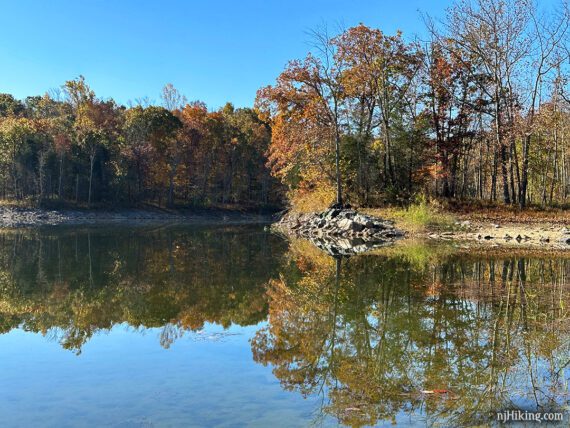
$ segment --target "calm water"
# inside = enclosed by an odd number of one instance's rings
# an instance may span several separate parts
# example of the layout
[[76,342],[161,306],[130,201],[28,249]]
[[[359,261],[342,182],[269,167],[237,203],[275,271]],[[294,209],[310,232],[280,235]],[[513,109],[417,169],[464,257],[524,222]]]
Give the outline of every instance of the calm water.
[[112,426],[116,427],[241,426],[277,427],[350,425],[455,426],[490,423],[493,412],[500,409],[567,410],[570,400],[568,385],[570,373],[570,255],[479,252],[409,243],[351,259],[332,259],[303,241],[289,243],[257,227],[58,228],[0,232],[0,413],[3,426]]

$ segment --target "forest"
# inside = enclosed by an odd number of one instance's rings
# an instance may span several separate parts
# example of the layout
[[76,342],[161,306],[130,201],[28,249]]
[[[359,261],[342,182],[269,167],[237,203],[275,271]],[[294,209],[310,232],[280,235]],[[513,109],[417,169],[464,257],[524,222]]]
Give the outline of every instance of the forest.
[[41,205],[52,200],[89,207],[103,203],[152,203],[161,206],[269,206],[288,205],[316,209],[335,203],[366,207],[415,201],[418,197],[488,202],[517,206],[567,206],[570,193],[570,30],[570,8],[563,1],[546,10],[529,0],[456,0],[439,21],[423,15],[427,37],[406,38],[401,32],[390,34],[362,24],[330,34],[325,28],[313,31],[313,47],[305,58],[290,61],[273,85],[259,89],[253,108],[235,108],[230,104],[211,112],[203,102],[190,102],[171,85],[165,85],[159,106],[141,100],[128,107],[97,97],[82,76],[47,94],[19,100],[8,94],[0,94],[0,197],[11,200],[29,200]]
[[82,76],[64,84],[60,91],[19,101],[9,94],[0,94],[0,191],[4,199],[31,200],[42,206],[49,202],[73,204],[89,208],[99,204],[119,203],[126,205],[149,203],[172,207],[176,204],[199,206],[224,206],[238,203],[242,206],[269,206],[280,201],[280,186],[266,166],[266,154],[271,140],[271,128],[250,108],[236,109],[229,103],[217,111],[209,111],[203,102],[189,102],[171,85],[165,85],[161,97],[163,106],[150,105],[143,99],[129,109],[110,100],[99,99]]
[[315,31],[315,49],[303,59],[290,62],[274,84],[259,90],[256,106],[272,124],[272,140],[269,157],[274,174],[289,186],[293,200],[298,203],[335,200],[341,205],[345,200],[354,205],[375,206],[387,201],[408,200],[419,194],[441,198],[474,199],[524,206],[530,203],[541,205],[567,204],[569,189],[568,141],[570,130],[568,82],[569,48],[568,31],[570,16],[567,4],[561,3],[550,11],[543,11],[528,0],[459,0],[449,8],[444,20],[425,19],[429,40],[406,40],[401,33],[390,35],[362,24],[330,36],[326,30]]

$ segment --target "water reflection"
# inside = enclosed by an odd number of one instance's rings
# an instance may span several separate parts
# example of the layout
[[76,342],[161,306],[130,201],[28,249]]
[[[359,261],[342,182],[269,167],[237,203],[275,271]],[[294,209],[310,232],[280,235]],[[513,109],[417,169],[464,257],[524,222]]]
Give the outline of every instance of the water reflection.
[[378,254],[334,259],[304,242],[288,243],[256,227],[200,228],[173,227],[150,229],[44,229],[0,233],[0,328],[3,334],[17,328],[40,333],[60,342],[62,347],[80,353],[84,344],[97,332],[125,322],[134,328],[161,328],[160,344],[167,348],[186,331],[197,331],[210,321],[226,327],[256,325],[264,321],[250,342],[254,361],[270,366],[284,389],[323,399],[318,411],[323,416],[351,426],[372,425],[408,417],[430,423],[456,426],[487,422],[494,411],[504,408],[564,410],[569,405],[570,349],[569,295],[570,255],[561,254],[469,254],[448,247],[404,246],[382,249]]
[[494,411],[505,408],[539,409],[544,410],[565,409],[568,404],[568,385],[570,356],[568,322],[568,287],[566,280],[570,271],[568,260],[546,258],[507,257],[485,258],[474,256],[448,255],[433,265],[428,257],[423,264],[407,254],[332,260],[303,247],[291,255],[300,275],[284,275],[271,282],[268,292],[270,300],[269,324],[258,333],[252,343],[255,361],[272,365],[284,388],[297,391],[305,395],[324,394],[323,412],[350,426],[374,425],[380,421],[394,421],[397,415],[402,413],[424,418],[427,422],[458,426],[489,422]]
[[59,341],[63,347],[80,352],[82,346],[96,331],[110,329],[114,324],[127,323],[134,327],[162,327],[161,344],[166,347],[186,330],[198,330],[207,322],[215,322],[227,327],[232,324],[253,325],[265,319],[267,310],[263,286],[275,272],[286,244],[280,239],[255,228],[170,228],[152,229],[46,229],[0,233],[0,330],[5,333],[19,326],[28,331],[46,334]]

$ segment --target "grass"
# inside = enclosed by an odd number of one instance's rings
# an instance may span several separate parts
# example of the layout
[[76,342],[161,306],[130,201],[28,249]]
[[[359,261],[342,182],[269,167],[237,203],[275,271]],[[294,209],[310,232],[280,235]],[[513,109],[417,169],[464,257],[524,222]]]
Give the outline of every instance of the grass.
[[397,227],[410,232],[424,232],[430,230],[452,230],[456,222],[456,218],[448,212],[444,211],[441,207],[434,203],[430,203],[422,199],[415,203],[404,208],[391,207],[374,209],[369,209],[363,210],[368,214],[394,221]]

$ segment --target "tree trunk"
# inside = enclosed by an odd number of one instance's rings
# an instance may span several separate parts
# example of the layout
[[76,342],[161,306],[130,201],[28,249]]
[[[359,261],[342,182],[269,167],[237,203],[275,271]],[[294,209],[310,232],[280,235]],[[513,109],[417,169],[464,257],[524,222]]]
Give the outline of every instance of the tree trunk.
[[336,203],[339,207],[343,205],[342,190],[341,185],[340,162],[340,137],[337,131],[335,139],[335,161],[336,183]]
[[75,193],[75,204],[79,203],[78,202],[79,192],[79,174],[76,174],[76,178]]
[[42,149],[39,154],[39,189],[38,206],[42,205],[45,194],[45,164],[46,162],[45,157],[45,153]]
[[62,196],[63,168],[63,159],[64,159],[63,155],[60,155],[60,159],[58,183],[58,197],[61,201],[62,200]]
[[168,200],[168,204],[171,208],[174,204],[174,180],[176,175],[178,163],[176,162],[171,166],[171,170],[169,176],[169,185]]
[[169,183],[168,202],[168,206],[171,207],[173,206],[174,194],[173,196],[174,190],[173,191],[174,183],[174,175],[171,173],[169,177]]
[[501,153],[500,154],[501,168],[503,184],[503,189],[504,203],[509,205],[511,201],[510,199],[509,184],[508,180],[507,157],[507,153],[505,145],[501,143],[500,149]]
[[530,134],[525,137],[523,145],[523,157],[522,164],[521,183],[519,201],[520,208],[525,208],[527,203],[528,174],[529,158],[529,150],[531,139]]
[[95,157],[95,153],[93,151],[90,155],[90,169],[89,178],[88,199],[88,208],[92,207],[91,206],[92,194],[92,182],[94,166]]

